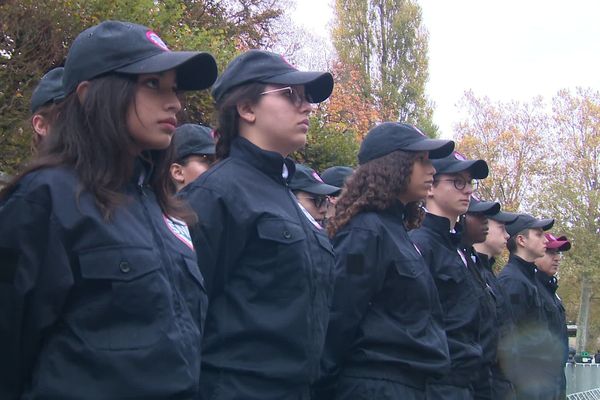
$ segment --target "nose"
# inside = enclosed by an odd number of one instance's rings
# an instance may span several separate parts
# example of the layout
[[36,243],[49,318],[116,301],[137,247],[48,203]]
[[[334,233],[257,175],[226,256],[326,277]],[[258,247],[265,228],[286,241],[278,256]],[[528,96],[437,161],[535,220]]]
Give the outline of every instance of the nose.
[[174,113],[178,113],[181,109],[182,108],[180,100],[176,92],[172,91],[171,91],[168,96],[165,103],[165,108],[170,111]]

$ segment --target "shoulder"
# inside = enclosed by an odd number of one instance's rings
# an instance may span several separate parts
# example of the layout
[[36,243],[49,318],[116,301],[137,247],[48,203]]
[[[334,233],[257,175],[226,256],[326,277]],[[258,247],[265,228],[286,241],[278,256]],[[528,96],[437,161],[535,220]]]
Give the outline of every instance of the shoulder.
[[17,184],[14,191],[9,196],[9,198],[22,198],[34,203],[46,203],[56,196],[64,196],[72,193],[74,197],[79,181],[74,171],[65,167],[53,167],[37,170],[29,173],[22,177]]

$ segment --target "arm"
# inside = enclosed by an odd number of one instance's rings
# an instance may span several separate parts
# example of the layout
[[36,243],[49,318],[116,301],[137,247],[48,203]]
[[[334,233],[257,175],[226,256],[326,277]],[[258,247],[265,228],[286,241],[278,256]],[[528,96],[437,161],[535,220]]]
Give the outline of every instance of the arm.
[[366,229],[356,228],[345,229],[334,237],[334,247],[336,255],[334,292],[324,351],[321,363],[322,375],[320,380],[316,386],[317,398],[329,399],[335,387],[335,381],[356,337],[357,331],[368,309],[372,297],[381,287],[385,278],[386,264],[380,259],[379,246],[379,239],[375,232]]
[[48,207],[48,202],[38,196],[35,200],[14,193],[0,208],[0,355],[0,398],[7,399],[20,398],[25,384],[31,377],[44,335],[49,328],[58,320],[68,292],[73,283],[70,263],[58,232],[54,227]]
[[182,192],[182,196],[198,215],[199,223],[191,228],[190,231],[197,255],[199,267],[203,275],[208,293],[210,298],[215,287],[222,286],[224,275],[243,246],[241,235],[237,234],[242,230],[242,226],[231,227],[231,216],[225,201],[219,194],[212,190],[195,184],[191,190]]

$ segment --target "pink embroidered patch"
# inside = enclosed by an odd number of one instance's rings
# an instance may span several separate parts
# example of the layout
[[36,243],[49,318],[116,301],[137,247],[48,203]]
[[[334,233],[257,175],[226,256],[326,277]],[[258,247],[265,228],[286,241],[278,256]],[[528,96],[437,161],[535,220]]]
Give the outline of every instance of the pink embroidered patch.
[[160,48],[165,51],[170,51],[166,44],[164,42],[155,32],[151,31],[147,31],[146,34],[147,39],[156,46]]

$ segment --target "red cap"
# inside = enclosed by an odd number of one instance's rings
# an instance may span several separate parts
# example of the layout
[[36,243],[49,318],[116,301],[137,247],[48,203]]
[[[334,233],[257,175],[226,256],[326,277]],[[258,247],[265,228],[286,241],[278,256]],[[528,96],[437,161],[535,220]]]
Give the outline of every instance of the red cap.
[[571,244],[568,240],[566,236],[561,236],[557,238],[550,233],[545,233],[545,236],[548,241],[547,246],[546,244],[547,249],[555,249],[559,251],[567,251],[571,248]]

